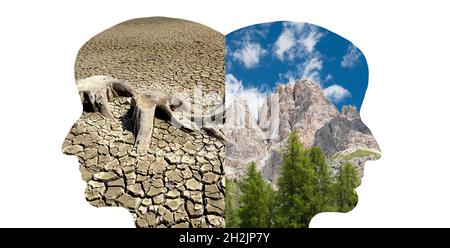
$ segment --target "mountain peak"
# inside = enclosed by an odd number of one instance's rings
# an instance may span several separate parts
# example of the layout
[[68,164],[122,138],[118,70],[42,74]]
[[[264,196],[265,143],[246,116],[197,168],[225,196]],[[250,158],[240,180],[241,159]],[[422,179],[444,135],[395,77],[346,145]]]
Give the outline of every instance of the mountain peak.
[[356,107],[352,105],[345,105],[342,107],[341,114],[348,118],[349,120],[360,119],[360,117],[359,112],[358,112]]
[[228,141],[225,147],[226,158],[225,163],[225,170],[227,177],[232,178],[241,177],[245,172],[245,165],[254,161],[261,168],[264,164],[264,158],[268,152],[267,143],[264,134],[258,126],[255,120],[251,114],[249,106],[246,100],[241,97],[237,97],[226,110],[226,121],[224,131]]
[[[226,135],[232,142],[226,146],[227,158],[225,162],[227,176],[240,177],[245,171],[245,165],[254,160],[258,167],[263,170],[263,175],[273,183],[276,179],[278,167],[281,163],[282,157],[280,150],[285,144],[290,133],[296,130],[302,143],[306,148],[316,145],[323,149],[328,159],[339,153],[350,153],[359,149],[365,151],[377,151],[377,145],[369,130],[361,121],[356,107],[350,105],[344,106],[340,112],[325,96],[320,86],[310,79],[296,80],[295,83],[278,84],[273,93],[267,95],[266,100],[258,110],[258,123],[251,116],[248,105],[244,99],[237,98],[227,111],[227,123],[238,121],[238,125],[232,126],[230,131],[226,129]],[[363,166],[363,162],[370,158],[366,156],[358,159],[358,167]],[[234,119],[228,119],[230,114]]]
[[252,128],[257,126],[256,121],[251,114],[249,106],[246,100],[241,96],[237,96],[234,100],[226,110],[226,127],[235,129],[238,128]]

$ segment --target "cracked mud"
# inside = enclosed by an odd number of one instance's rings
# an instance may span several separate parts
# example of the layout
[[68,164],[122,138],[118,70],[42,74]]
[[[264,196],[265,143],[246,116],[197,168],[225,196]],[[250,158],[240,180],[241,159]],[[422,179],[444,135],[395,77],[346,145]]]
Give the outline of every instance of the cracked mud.
[[[156,111],[153,126],[152,137],[145,149],[138,151],[134,145],[136,137],[133,131],[132,98],[129,94],[120,94],[120,90],[109,87],[105,94],[110,101],[100,100],[100,104],[90,106],[98,110],[86,107],[79,120],[75,123],[64,141],[63,149],[64,153],[78,156],[82,178],[87,184],[85,195],[90,204],[97,207],[116,206],[124,207],[132,213],[137,227],[224,227],[224,142],[202,129],[192,131],[176,128],[164,114]],[[108,75],[129,84],[137,94],[156,91],[171,94],[180,93],[191,98],[193,86],[200,87],[205,96],[201,102],[191,102],[205,109],[221,104],[224,96],[225,66],[224,56],[225,48],[223,35],[203,25],[181,20],[166,18],[145,18],[132,20],[117,25],[97,35],[82,47],[76,60],[75,75],[77,80],[97,75]]]

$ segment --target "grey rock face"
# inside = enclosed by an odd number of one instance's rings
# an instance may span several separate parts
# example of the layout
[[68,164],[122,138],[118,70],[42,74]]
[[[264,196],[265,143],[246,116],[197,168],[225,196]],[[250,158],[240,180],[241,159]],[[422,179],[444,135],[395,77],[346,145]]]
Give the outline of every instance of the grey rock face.
[[253,161],[255,161],[259,167],[263,166],[264,159],[267,154],[268,146],[263,134],[256,122],[252,117],[247,103],[242,98],[237,98],[226,111],[226,116],[225,135],[227,138],[227,142],[225,148],[225,174],[230,178],[237,178],[242,176],[245,172],[245,165]]
[[364,123],[359,119],[355,119],[351,120],[342,115],[340,115],[329,121],[315,133],[314,145],[321,147],[327,157],[331,157],[338,152],[346,150],[351,150],[357,147],[358,148],[371,151],[379,149],[370,131]]
[[[295,130],[299,133],[300,139],[304,145],[309,147],[313,144],[315,132],[327,122],[339,113],[337,109],[326,99],[320,87],[320,86],[309,80],[300,80],[292,84],[278,85],[274,93],[276,94],[270,97],[279,97],[279,137],[278,141],[283,141],[288,137],[289,133]],[[259,119],[267,119],[268,112],[271,109],[265,108],[259,112]],[[269,97],[267,101],[272,101]]]
[[[289,133],[297,130],[300,140],[306,148],[317,146],[322,148],[332,168],[332,172],[336,174],[340,166],[346,161],[350,161],[360,172],[362,177],[365,162],[379,157],[380,152],[377,144],[369,129],[361,120],[359,114],[354,106],[344,106],[340,113],[336,108],[324,95],[320,86],[309,80],[300,80],[292,84],[277,85],[274,94],[270,94],[258,113],[258,125],[254,125],[254,120],[248,119],[249,125],[244,125],[239,128],[229,128],[225,134],[235,142],[226,144],[226,152],[225,165],[226,175],[237,179],[245,173],[246,165],[254,160],[266,179],[274,183],[278,175],[278,169],[282,161],[282,150],[285,146]],[[227,109],[227,123],[228,121],[228,110],[232,113],[247,113],[248,107],[244,101],[237,101]],[[267,128],[275,125],[278,129],[276,136],[271,138],[263,135]],[[273,118],[274,103],[279,111],[279,118]]]
[[272,146],[270,152],[269,150],[268,159],[265,161],[264,166],[262,172],[264,177],[271,182],[275,182],[278,175],[278,170],[282,162],[283,156],[281,150],[280,143],[278,147]]
[[345,105],[344,107],[343,105],[342,112],[341,110],[342,115],[346,116],[348,120],[360,119],[360,116],[355,106]]
[[327,123],[315,133],[315,145],[322,148],[332,167],[332,173],[336,174],[340,166],[346,161],[352,162],[361,177],[363,176],[365,162],[371,160],[375,160],[379,158],[380,150],[373,136],[368,128],[354,112],[343,112],[341,115],[336,117]]

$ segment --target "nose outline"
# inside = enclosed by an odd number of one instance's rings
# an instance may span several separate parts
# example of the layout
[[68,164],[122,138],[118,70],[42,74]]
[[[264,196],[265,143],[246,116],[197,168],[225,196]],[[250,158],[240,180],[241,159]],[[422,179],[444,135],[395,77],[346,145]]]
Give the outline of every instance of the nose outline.
[[382,151],[380,147],[377,139],[373,134],[371,130],[363,119],[360,116],[360,120],[363,126],[363,128],[367,129],[368,133],[368,135],[372,136],[375,143],[375,145],[378,151],[377,155],[375,157],[371,157],[368,161],[376,161],[380,159],[381,159],[382,155]]
[[[72,156],[76,156],[77,152],[68,151],[67,149],[72,146],[74,146],[71,141],[69,136],[74,135],[72,132],[72,130],[78,126],[78,123],[79,117],[76,122],[72,125],[70,129],[66,135],[61,146],[61,152],[65,155]],[[66,144],[66,142],[69,142],[69,144]],[[81,152],[80,150],[79,152]]]
[[[75,122],[72,125],[66,134],[60,148],[62,153],[65,155],[70,156],[76,156],[79,160],[80,158],[75,154],[79,153],[77,152],[74,153],[66,150],[68,147],[73,146],[72,141],[69,139],[72,138],[76,135],[72,133],[72,129],[73,130],[78,127],[78,123],[85,110],[83,104],[83,102],[81,96],[79,93],[78,87],[75,80],[75,84],[78,94],[77,94],[80,100],[82,110]],[[70,144],[66,144],[67,141]],[[79,151],[80,152],[83,150]]]

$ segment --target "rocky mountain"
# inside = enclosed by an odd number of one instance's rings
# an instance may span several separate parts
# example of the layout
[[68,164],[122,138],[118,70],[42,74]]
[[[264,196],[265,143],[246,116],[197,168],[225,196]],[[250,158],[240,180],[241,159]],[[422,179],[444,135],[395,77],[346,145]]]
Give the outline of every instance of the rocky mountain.
[[239,98],[227,108],[226,135],[229,140],[226,146],[225,168],[228,177],[238,178],[245,173],[246,166],[250,161],[255,161],[265,177],[270,181],[275,182],[282,159],[282,148],[285,147],[288,135],[293,131],[297,131],[301,142],[306,147],[317,146],[322,148],[334,174],[345,161],[350,161],[357,169],[362,177],[365,161],[379,158],[380,151],[376,142],[369,129],[361,120],[356,108],[352,106],[344,106],[340,112],[324,95],[320,86],[310,80],[300,80],[292,84],[281,84],[277,86],[274,92],[268,95],[266,101],[258,111],[258,120],[254,120],[249,112],[249,108],[244,100]]
[[247,164],[253,161],[257,161],[258,165],[262,165],[266,158],[269,148],[263,133],[252,116],[248,106],[244,99],[238,97],[226,110],[226,124],[224,130],[225,135],[227,138],[227,143],[225,151],[225,155],[228,166],[225,166],[225,174],[233,178],[239,178],[246,172],[242,168],[243,164]]

